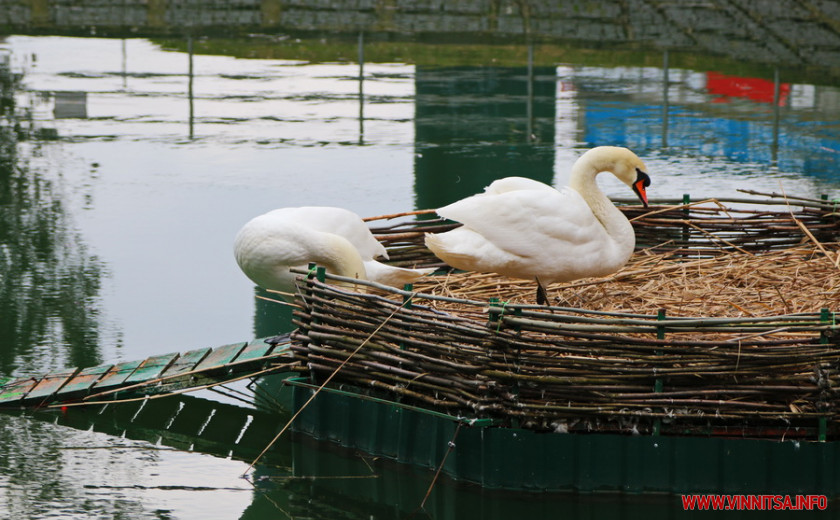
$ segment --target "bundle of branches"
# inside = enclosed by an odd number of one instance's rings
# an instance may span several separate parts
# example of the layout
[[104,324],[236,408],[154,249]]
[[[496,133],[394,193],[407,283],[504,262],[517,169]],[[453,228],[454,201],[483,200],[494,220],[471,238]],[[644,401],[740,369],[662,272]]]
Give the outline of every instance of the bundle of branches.
[[[830,312],[751,318],[666,318],[659,316],[495,303],[400,291],[360,281],[366,292],[339,287],[310,277],[302,281],[292,345],[300,363],[318,379],[334,375],[333,380],[379,391],[388,395],[453,414],[493,418],[504,424],[565,431],[598,430],[730,433],[734,427],[741,434],[814,435],[820,425],[833,436],[840,428],[834,416],[840,379],[840,353]],[[326,276],[327,281],[351,283],[355,280]]]

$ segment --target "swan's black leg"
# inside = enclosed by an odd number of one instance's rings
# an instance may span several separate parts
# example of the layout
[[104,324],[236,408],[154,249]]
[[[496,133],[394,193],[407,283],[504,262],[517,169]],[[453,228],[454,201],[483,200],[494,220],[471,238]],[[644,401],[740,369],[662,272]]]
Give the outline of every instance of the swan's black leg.
[[536,300],[538,305],[544,305],[549,306],[549,300],[547,292],[545,288],[541,283],[537,277],[536,279],[537,285]]

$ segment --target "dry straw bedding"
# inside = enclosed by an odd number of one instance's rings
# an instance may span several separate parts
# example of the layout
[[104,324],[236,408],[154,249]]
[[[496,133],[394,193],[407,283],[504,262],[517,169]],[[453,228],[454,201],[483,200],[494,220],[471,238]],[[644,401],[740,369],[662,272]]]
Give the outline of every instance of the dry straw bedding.
[[[583,308],[590,310],[642,314],[655,314],[663,308],[669,317],[713,316],[718,317],[759,317],[818,311],[823,307],[835,311],[840,301],[840,268],[838,262],[839,244],[803,244],[798,247],[759,254],[736,252],[715,257],[694,259],[676,256],[672,253],[637,252],[623,269],[611,276],[551,285],[548,290],[553,305]],[[464,272],[425,278],[414,286],[418,292],[472,300],[487,300],[494,298],[513,304],[532,304],[535,300],[535,282],[516,280],[489,273]],[[454,310],[457,304],[437,302],[437,306]]]

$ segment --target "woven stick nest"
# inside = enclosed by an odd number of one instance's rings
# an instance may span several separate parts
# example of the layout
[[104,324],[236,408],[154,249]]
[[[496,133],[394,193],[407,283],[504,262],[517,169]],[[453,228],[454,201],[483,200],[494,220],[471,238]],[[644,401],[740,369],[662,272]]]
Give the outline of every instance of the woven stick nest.
[[[610,277],[551,286],[549,293],[558,307],[533,306],[534,283],[486,274],[442,272],[405,291],[337,277],[300,277],[293,346],[301,370],[318,380],[335,373],[333,381],[456,415],[495,419],[499,424],[558,431],[739,435],[770,437],[834,438],[840,436],[840,418],[835,414],[840,403],[840,340],[834,314],[840,300],[840,221],[829,202],[803,200],[794,208],[773,198],[766,205],[737,210],[717,200],[701,206],[662,206],[643,214],[642,208],[625,208],[633,217],[640,248],[626,268]],[[439,221],[411,221],[381,226],[375,231],[388,246],[392,258],[403,265],[435,265],[436,259],[420,245],[424,231],[450,229],[452,224]],[[353,289],[334,283],[357,284]]]

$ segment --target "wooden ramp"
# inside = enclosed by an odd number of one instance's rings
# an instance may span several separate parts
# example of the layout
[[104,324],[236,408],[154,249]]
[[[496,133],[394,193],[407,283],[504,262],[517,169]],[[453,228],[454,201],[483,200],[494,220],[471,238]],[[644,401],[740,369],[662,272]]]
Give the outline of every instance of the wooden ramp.
[[122,398],[128,392],[139,395],[163,393],[218,384],[250,375],[263,375],[287,370],[287,366],[291,363],[288,336],[278,336],[211,348],[196,349],[182,354],[176,353],[153,356],[141,361],[131,361],[85,368],[64,369],[38,377],[12,379],[0,377],[0,408],[39,407],[57,403],[72,402],[87,399],[113,399],[118,392]]

